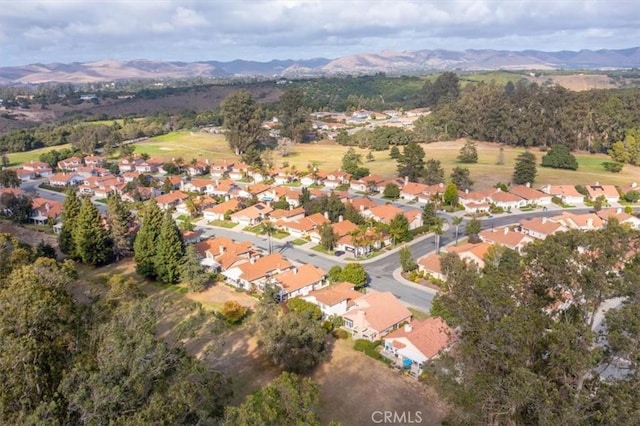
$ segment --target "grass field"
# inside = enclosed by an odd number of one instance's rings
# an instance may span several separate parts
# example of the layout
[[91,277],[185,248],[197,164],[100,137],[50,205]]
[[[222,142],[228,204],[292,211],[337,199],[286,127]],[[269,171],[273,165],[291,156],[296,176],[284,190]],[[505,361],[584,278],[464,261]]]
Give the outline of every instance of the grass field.
[[59,151],[62,149],[71,147],[70,144],[65,144],[63,145],[53,146],[25,152],[10,153],[8,156],[10,162],[10,166],[15,166],[27,162],[32,161],[38,161],[41,154],[54,150],[54,149]]

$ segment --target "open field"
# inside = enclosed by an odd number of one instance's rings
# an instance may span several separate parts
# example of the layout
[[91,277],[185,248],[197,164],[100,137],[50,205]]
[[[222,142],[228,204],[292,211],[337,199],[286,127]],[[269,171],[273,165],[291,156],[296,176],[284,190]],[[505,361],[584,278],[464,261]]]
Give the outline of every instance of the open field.
[[[487,188],[500,181],[505,182],[510,181],[516,156],[524,149],[504,146],[504,165],[497,165],[499,150],[499,144],[479,142],[478,147],[479,160],[477,164],[460,164],[455,160],[464,141],[459,140],[422,144],[427,158],[433,158],[441,161],[447,176],[455,166],[468,167],[477,189]],[[151,139],[136,145],[136,152],[146,152],[155,157],[167,159],[181,157],[187,161],[195,156],[200,156],[215,161],[224,159],[233,160],[237,158],[228,147],[222,135],[214,135],[202,133],[178,132]],[[640,168],[628,165],[619,174],[607,173],[602,166],[602,162],[609,161],[609,157],[601,154],[575,153],[581,167],[576,171],[553,169],[538,167],[537,185],[548,183],[584,184],[598,182],[608,184],[621,184],[640,180]],[[272,156],[277,166],[286,161],[300,170],[306,170],[308,164],[314,162],[321,170],[332,171],[340,168],[342,156],[348,148],[331,142],[297,144],[290,155],[284,158],[276,153]],[[389,158],[387,151],[374,152],[375,161],[363,164],[373,173],[388,177],[394,176],[396,172],[396,161]],[[534,151],[539,161],[544,153],[536,149]],[[368,151],[355,148],[364,157]]]
[[27,162],[32,161],[37,161],[41,154],[54,150],[60,151],[62,149],[71,147],[71,144],[65,144],[61,145],[48,147],[30,151],[13,153],[7,154],[10,162],[10,166],[15,166]]

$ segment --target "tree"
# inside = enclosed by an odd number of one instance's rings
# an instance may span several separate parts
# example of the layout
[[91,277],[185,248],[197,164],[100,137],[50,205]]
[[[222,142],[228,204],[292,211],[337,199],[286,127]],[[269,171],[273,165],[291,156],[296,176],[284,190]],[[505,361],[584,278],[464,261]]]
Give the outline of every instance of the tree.
[[552,146],[550,150],[543,156],[541,164],[543,167],[547,167],[561,169],[578,170],[578,163],[575,157],[571,153],[570,149],[565,145],[558,144]]
[[223,125],[226,131],[225,136],[230,147],[238,155],[243,154],[248,148],[256,143],[262,134],[262,122],[261,111],[249,92],[244,90],[231,93],[221,104],[223,119]]
[[314,319],[319,320],[322,318],[322,312],[320,308],[316,305],[303,299],[299,298],[292,298],[287,301],[287,308],[292,311],[301,314],[307,312],[309,312]]
[[0,195],[0,216],[4,216],[15,223],[27,223],[33,208],[32,199],[26,195],[16,195],[12,193],[4,193]]
[[286,425],[295,425],[302,424],[312,426],[319,426],[321,423],[317,413],[319,406],[319,391],[317,385],[309,378],[302,378],[294,374],[284,372],[270,384],[249,395],[239,407],[227,407],[224,422],[224,426],[247,425],[263,425],[267,426]]
[[463,217],[459,216],[454,216],[452,219],[452,223],[454,227],[455,225],[455,243],[457,246],[458,242],[459,232],[459,228],[463,221]]
[[164,215],[162,222],[159,236],[157,242],[157,249],[154,262],[158,280],[167,283],[174,283],[179,282],[181,266],[185,252],[184,244],[181,233],[169,210],[167,210]]
[[132,241],[129,234],[132,220],[131,213],[118,194],[110,194],[107,199],[107,222],[109,231],[109,235],[111,239],[116,262],[132,253]]
[[188,245],[180,267],[180,277],[182,281],[187,283],[191,291],[198,292],[204,289],[208,278],[205,270],[200,261],[197,251],[193,245]]
[[474,216],[467,224],[465,228],[465,232],[469,237],[469,242],[475,243],[478,242],[478,236],[481,231],[482,227],[481,221]]
[[396,145],[392,145],[389,152],[389,157],[392,159],[397,159],[399,158],[401,154],[400,151]]
[[608,152],[609,155],[613,161],[619,163],[623,163],[623,164],[628,162],[630,158],[630,154],[622,141],[618,141],[613,144],[611,148]]
[[431,227],[437,220],[436,210],[434,202],[429,202],[424,205],[422,211],[422,218],[423,226]]
[[321,240],[320,241],[320,245],[330,252],[334,250],[336,244],[338,239],[338,235],[334,232],[333,227],[328,223],[324,223],[319,229],[320,236]]
[[357,153],[353,147],[350,147],[345,153],[342,158],[341,166],[342,164],[342,170],[348,173],[353,174],[357,174],[359,168],[363,165],[362,156],[361,154]]
[[155,264],[156,255],[163,216],[155,200],[153,199],[146,203],[141,213],[142,217],[140,229],[136,235],[134,242],[134,258],[137,273],[145,277],[152,278],[157,275]]
[[516,160],[512,180],[514,184],[533,184],[537,173],[536,166],[536,158],[534,154],[528,150],[516,156]]
[[266,220],[262,222],[261,227],[261,232],[262,234],[267,235],[268,241],[268,245],[269,253],[270,255],[273,251],[273,246],[272,235],[275,231],[276,233],[276,228],[274,224],[269,220]]
[[72,279],[65,269],[51,259],[39,258],[32,264],[15,267],[8,276],[1,276],[0,297],[0,338],[2,345],[0,352],[0,375],[3,379],[0,395],[1,416],[4,424],[23,424],[29,416],[39,410],[46,410],[46,406],[60,404],[57,392],[59,383],[68,364],[69,357],[77,350],[76,311],[73,300],[67,289]]
[[444,169],[442,168],[440,160],[430,159],[426,162],[424,173],[424,180],[427,185],[433,185],[445,182],[444,181]]
[[474,141],[466,140],[464,145],[460,150],[457,159],[458,162],[463,163],[478,163],[478,158],[477,145]]
[[17,174],[15,170],[8,169],[0,170],[0,187],[7,188],[12,188],[21,186],[21,181]]
[[81,203],[77,196],[76,192],[73,188],[69,188],[65,193],[65,199],[63,206],[61,217],[62,225],[60,233],[58,237],[59,245],[60,249],[63,253],[72,257],[76,257],[75,246],[73,238],[73,232],[76,227],[77,217],[80,211]]
[[455,184],[457,188],[463,191],[471,190],[474,182],[470,177],[470,172],[468,168],[459,167],[455,167],[452,172],[450,176],[451,182]]
[[443,195],[443,202],[448,205],[454,207],[458,205],[458,188],[454,182],[448,184]]
[[299,373],[308,372],[316,365],[326,357],[325,331],[310,311],[298,313],[291,311],[280,315],[278,305],[261,304],[256,311],[258,347],[272,362],[276,366],[286,371]]
[[113,258],[113,246],[107,230],[104,225],[102,216],[89,197],[85,197],[82,201],[75,225],[75,227],[72,231],[75,255],[84,263],[89,264],[94,266],[109,263]]
[[397,167],[398,175],[402,177],[407,177],[409,181],[416,182],[424,175],[425,167],[424,156],[425,158],[425,153],[422,147],[413,140],[403,147],[403,152],[397,160]]
[[345,281],[354,284],[354,288],[358,289],[366,286],[367,280],[367,274],[363,265],[359,263],[349,263],[345,265],[341,272],[340,281]]
[[430,231],[434,233],[435,244],[436,248],[436,253],[440,253],[440,239],[444,232],[444,231],[443,227],[444,223],[443,219],[439,218],[438,218],[435,224],[434,224],[430,227]]
[[436,108],[442,107],[443,105],[452,104],[456,101],[460,93],[460,88],[458,76],[453,72],[444,72],[432,83],[429,79],[424,85],[422,89],[423,95],[423,102],[425,106]]
[[383,197],[388,199],[392,199],[395,200],[399,198],[400,194],[400,189],[395,183],[391,182],[385,186],[383,193]]
[[414,259],[410,249],[408,246],[404,246],[404,247],[400,249],[399,254],[400,263],[403,272],[409,272],[415,270],[418,266]]
[[279,105],[279,120],[283,136],[291,138],[294,143],[302,141],[305,133],[310,128],[310,123],[307,112],[304,107],[304,93],[301,88],[287,89],[280,98]]
[[393,243],[397,244],[411,240],[411,235],[409,231],[409,225],[408,220],[403,213],[397,213],[391,220],[389,224],[389,233],[392,238]]
[[342,280],[342,268],[338,265],[333,265],[329,270],[327,274],[327,279],[331,284],[338,282]]

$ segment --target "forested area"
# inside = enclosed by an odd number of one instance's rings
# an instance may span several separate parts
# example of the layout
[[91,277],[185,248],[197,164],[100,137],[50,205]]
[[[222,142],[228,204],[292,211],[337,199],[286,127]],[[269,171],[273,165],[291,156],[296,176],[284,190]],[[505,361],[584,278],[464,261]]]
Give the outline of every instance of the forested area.
[[425,376],[455,407],[450,418],[451,424],[507,424],[638,425],[640,416],[640,234],[611,220],[605,229],[586,232],[576,230],[558,234],[528,245],[522,255],[505,247],[494,246],[485,257],[485,267],[480,271],[460,260],[456,255],[448,254],[442,259],[442,267],[448,278],[446,284],[448,291],[436,297],[432,313],[442,315],[451,327],[458,327],[457,342],[454,349],[428,365]]

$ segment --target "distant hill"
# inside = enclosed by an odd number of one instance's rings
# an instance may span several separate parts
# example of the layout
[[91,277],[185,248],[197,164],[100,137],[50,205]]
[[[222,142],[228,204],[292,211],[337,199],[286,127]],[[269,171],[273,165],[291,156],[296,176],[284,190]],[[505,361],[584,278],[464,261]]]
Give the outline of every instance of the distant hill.
[[229,62],[212,61],[180,62],[155,61],[142,59],[130,61],[108,60],[84,63],[59,64],[34,64],[22,66],[0,67],[0,84],[59,82],[79,83],[88,82],[102,82],[127,79],[224,78],[255,76],[282,78],[325,76],[347,74],[371,74],[379,72],[393,73],[413,73],[450,70],[472,71],[505,69],[510,70],[535,69],[541,70],[560,69],[603,69],[640,67],[640,47],[618,50],[590,50],[547,52],[533,50],[517,51],[493,50],[468,50],[460,52],[444,50],[390,51],[352,55],[333,59],[319,58],[304,60],[274,60],[267,62],[236,60]]

